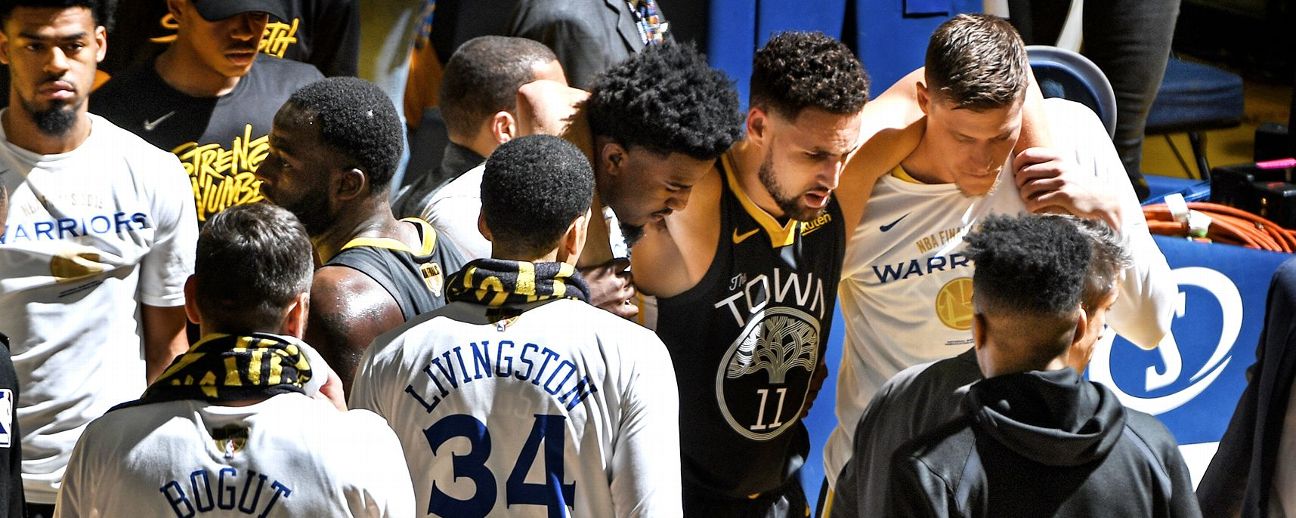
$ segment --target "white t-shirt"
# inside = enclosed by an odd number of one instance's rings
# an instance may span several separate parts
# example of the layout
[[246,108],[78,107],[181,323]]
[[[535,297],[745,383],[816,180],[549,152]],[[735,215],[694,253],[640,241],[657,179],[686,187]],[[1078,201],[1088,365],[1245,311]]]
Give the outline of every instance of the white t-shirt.
[[558,300],[532,308],[516,318],[496,324],[485,323],[484,306],[455,302],[378,339],[368,350],[350,395],[351,407],[370,409],[387,418],[401,441],[414,483],[418,510],[449,517],[468,514],[499,516],[553,516],[559,513],[585,517],[681,516],[678,396],[672,363],[662,342],[649,331],[577,300]]
[[[837,425],[824,449],[825,474],[834,487],[837,476],[851,454],[852,437],[863,410],[881,385],[906,367],[958,355],[972,345],[972,262],[962,253],[966,232],[988,214],[1017,214],[1027,212],[1016,187],[1010,160],[1002,167],[995,187],[985,196],[967,197],[953,184],[919,184],[888,175],[879,179],[869,200],[867,214],[856,228],[845,257],[839,296],[847,330],[837,388]],[[1085,106],[1060,99],[1049,99],[1044,102],[1055,148],[1070,155],[1081,171],[1092,172],[1097,185],[1121,200],[1123,220],[1121,234],[1134,261],[1119,289],[1119,299],[1107,316],[1111,327],[1134,343],[1153,348],[1169,330],[1177,290],[1165,259],[1147,231],[1147,224],[1119,157],[1098,118]]]
[[344,517],[415,517],[413,491],[397,438],[383,420],[369,411],[340,412],[329,403],[299,394],[282,394],[246,407],[219,406],[196,400],[182,400],[136,406],[113,411],[90,424],[71,457],[54,516],[150,517],[201,516]]
[[[422,217],[436,229],[440,238],[451,241],[467,260],[491,257],[491,243],[479,232],[478,221],[482,206],[480,192],[485,163],[466,172],[437,190],[429,201]],[[610,245],[613,257],[628,257],[629,251],[614,213],[610,207],[603,207],[603,214],[608,227]]]
[[139,397],[145,386],[140,303],[162,308],[183,305],[183,284],[192,271],[197,232],[193,195],[187,176],[176,158],[91,113],[92,130],[87,140],[71,153],[40,156],[9,143],[0,128],[0,181],[10,192],[7,226],[0,241],[0,329],[11,337],[13,361],[22,387],[18,413],[22,431],[24,489],[28,502],[52,504],[67,458],[85,425],[112,406]]

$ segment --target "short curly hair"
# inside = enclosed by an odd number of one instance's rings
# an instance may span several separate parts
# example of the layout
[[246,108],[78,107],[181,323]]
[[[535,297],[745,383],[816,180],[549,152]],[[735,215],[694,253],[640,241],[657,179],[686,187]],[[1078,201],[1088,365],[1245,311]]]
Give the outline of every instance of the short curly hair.
[[977,229],[965,237],[966,253],[974,262],[973,287],[974,299],[978,311],[1002,314],[1036,315],[1048,317],[1068,315],[1079,307],[1094,248],[1090,238],[1078,228],[1074,217],[1027,215],[1013,217],[994,215],[985,218]]
[[598,76],[586,105],[593,135],[609,138],[626,147],[639,146],[664,155],[676,152],[701,160],[716,159],[741,137],[743,118],[738,106],[738,96],[733,84],[724,73],[709,66],[704,57],[690,44],[666,44],[649,47]]
[[859,60],[843,43],[819,32],[784,32],[774,36],[755,54],[750,82],[751,106],[774,112],[788,119],[795,119],[803,109],[811,107],[839,115],[854,114],[861,110],[868,99],[869,80]]
[[954,17],[940,25],[931,36],[926,53],[924,74],[928,89],[935,95],[959,108],[978,110],[994,109],[1009,106],[1023,98],[1029,81],[1030,66],[1024,44],[1014,28],[1005,20],[991,15],[963,14]]
[[322,143],[347,159],[350,163],[338,165],[347,168],[359,168],[368,175],[371,187],[371,195],[385,193],[399,161],[403,145],[403,126],[391,101],[378,87],[364,80],[352,77],[330,77],[309,84],[296,91],[287,102],[313,119],[319,128]]
[[542,253],[551,250],[574,220],[588,211],[591,205],[594,189],[593,171],[584,154],[572,144],[560,138],[546,135],[533,135],[510,140],[496,149],[486,161],[481,184],[482,214],[491,233],[493,244],[508,250],[529,253]]

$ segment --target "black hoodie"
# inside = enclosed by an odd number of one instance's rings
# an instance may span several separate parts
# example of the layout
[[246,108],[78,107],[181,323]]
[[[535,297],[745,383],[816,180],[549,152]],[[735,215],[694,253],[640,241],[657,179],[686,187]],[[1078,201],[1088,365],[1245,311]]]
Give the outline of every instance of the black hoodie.
[[892,464],[889,506],[891,516],[1098,517],[1200,517],[1189,474],[1172,436],[1154,417],[1124,408],[1109,389],[1080,378],[1072,369],[1019,373],[990,378],[973,385],[963,403],[965,415],[898,448]]

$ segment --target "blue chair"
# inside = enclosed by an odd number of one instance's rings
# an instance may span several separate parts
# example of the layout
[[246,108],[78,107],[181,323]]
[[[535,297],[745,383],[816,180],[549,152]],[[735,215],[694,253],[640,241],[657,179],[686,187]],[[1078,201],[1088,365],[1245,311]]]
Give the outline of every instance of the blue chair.
[[1168,62],[1164,77],[1154,102],[1149,112],[1145,133],[1151,135],[1164,135],[1172,150],[1189,173],[1190,169],[1171,140],[1170,134],[1187,133],[1201,179],[1209,181],[1210,167],[1206,157],[1204,131],[1230,128],[1240,125],[1243,113],[1243,82],[1239,76],[1212,66],[1184,61],[1172,56]]
[[1114,92],[1109,81],[1099,68],[1087,58],[1075,52],[1057,47],[1040,45],[1027,46],[1028,58],[1044,98],[1060,97],[1085,105],[1095,112],[1103,123],[1110,137],[1114,136],[1117,110]]

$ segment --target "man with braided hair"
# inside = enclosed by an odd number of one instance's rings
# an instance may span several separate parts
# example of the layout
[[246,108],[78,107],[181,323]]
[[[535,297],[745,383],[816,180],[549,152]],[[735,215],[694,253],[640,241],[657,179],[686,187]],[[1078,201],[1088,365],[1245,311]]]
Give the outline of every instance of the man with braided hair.
[[371,409],[386,418],[400,438],[415,485],[419,511],[439,516],[677,516],[681,515],[678,410],[675,379],[665,347],[650,331],[586,304],[588,289],[574,267],[584,245],[595,181],[589,163],[576,147],[554,136],[527,136],[504,143],[488,158],[481,184],[482,209],[479,225],[492,244],[491,257],[474,260],[447,280],[448,305],[378,339],[368,350],[349,399],[352,407]]
[[327,365],[301,339],[306,324],[312,275],[311,244],[301,224],[287,211],[264,203],[232,207],[208,220],[198,239],[194,274],[185,285],[186,313],[201,329],[202,339],[176,359],[137,401],[120,405],[89,425],[70,457],[55,516],[187,516],[214,511],[264,516],[318,517],[413,517],[413,493],[397,439],[383,421],[367,411],[340,412],[341,392]]

